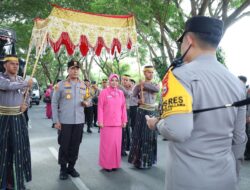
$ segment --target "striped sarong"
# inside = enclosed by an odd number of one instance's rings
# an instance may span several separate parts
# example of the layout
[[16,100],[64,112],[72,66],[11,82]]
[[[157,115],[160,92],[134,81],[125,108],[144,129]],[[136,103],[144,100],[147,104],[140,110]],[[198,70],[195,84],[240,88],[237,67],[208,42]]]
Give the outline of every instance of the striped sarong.
[[145,115],[156,116],[156,111],[147,110],[140,108],[138,108],[136,118],[136,123],[132,132],[132,142],[130,151],[128,159],[128,162],[133,164],[138,168],[149,168],[154,164],[156,163],[157,157],[157,132],[149,129],[146,123]]
[[25,118],[23,114],[17,115],[0,115],[0,189],[5,189],[7,184],[7,180],[12,182],[15,190],[19,190],[24,188],[24,176],[27,182],[31,180],[31,163],[30,146],[28,134],[27,124]]

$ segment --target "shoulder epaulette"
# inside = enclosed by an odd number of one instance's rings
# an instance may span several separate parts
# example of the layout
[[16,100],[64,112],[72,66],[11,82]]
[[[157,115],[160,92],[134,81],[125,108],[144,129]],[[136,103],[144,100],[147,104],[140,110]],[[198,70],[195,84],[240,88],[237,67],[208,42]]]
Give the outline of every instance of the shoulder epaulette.
[[54,84],[54,91],[58,91],[59,87],[58,82],[55,86]]

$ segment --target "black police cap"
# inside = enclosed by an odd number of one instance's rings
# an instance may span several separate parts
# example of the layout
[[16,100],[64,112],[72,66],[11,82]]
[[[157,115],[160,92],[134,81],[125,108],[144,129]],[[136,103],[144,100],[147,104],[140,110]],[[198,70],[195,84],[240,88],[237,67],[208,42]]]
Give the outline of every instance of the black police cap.
[[80,68],[80,63],[78,61],[72,60],[70,61],[69,61],[67,65],[69,69],[71,67],[76,67]]
[[247,81],[247,77],[242,75],[238,76],[238,77],[242,82],[246,83]]
[[207,35],[208,40],[213,42],[219,44],[220,41],[222,37],[223,34],[224,22],[218,19],[204,16],[196,16],[187,20],[187,21],[185,24],[185,29],[183,33],[179,39],[176,41],[181,43],[184,37],[187,32],[192,32],[196,33],[207,34],[206,37]]

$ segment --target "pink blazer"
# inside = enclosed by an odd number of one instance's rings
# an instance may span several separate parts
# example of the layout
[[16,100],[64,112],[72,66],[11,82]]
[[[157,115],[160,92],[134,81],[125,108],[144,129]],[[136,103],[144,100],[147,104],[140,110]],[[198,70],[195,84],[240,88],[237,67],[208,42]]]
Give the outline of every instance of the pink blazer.
[[102,90],[98,98],[98,122],[99,124],[103,124],[105,126],[122,126],[122,124],[127,122],[127,117],[126,104],[124,94],[122,91],[116,88],[114,89],[110,87],[106,87],[108,88]]

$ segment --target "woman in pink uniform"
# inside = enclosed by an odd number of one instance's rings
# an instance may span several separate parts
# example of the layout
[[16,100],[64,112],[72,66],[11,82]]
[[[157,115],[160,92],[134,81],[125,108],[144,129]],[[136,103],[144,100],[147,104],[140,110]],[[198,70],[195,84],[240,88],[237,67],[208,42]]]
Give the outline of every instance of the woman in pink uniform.
[[45,93],[45,97],[46,97],[51,101],[46,102],[46,115],[48,119],[51,119],[52,115],[51,100],[51,94],[53,89],[53,85],[51,83]]
[[126,105],[125,98],[123,92],[116,87],[118,87],[119,79],[118,75],[112,73],[109,78],[109,87],[102,90],[99,96],[98,101],[98,122],[100,129],[101,127],[100,134],[99,161],[99,165],[104,169],[109,172],[113,170],[113,171],[120,167],[121,157],[122,128],[122,127],[126,127],[127,120]]

